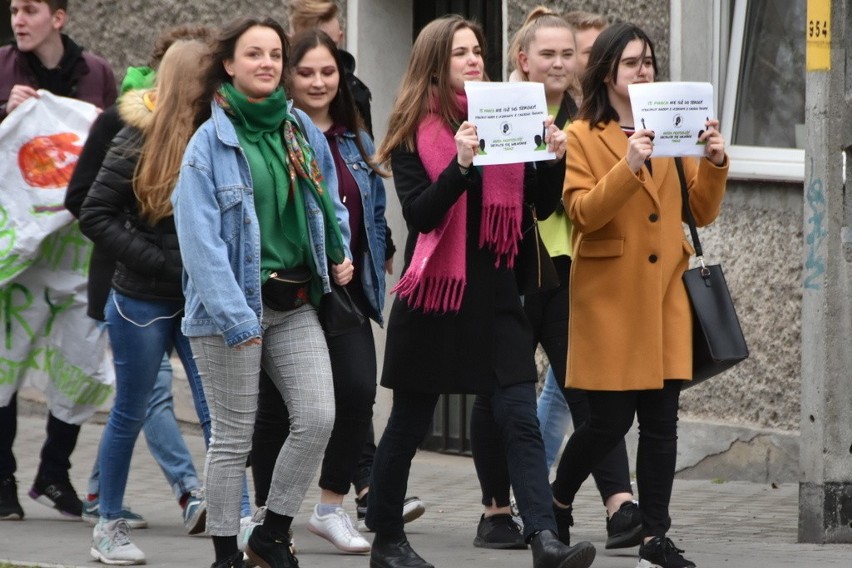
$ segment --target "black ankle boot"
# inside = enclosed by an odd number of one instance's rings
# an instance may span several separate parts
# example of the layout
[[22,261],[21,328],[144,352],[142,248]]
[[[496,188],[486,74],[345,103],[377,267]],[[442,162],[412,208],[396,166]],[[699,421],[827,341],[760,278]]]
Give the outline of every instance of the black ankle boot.
[[225,559],[215,562],[211,566],[211,568],[244,568],[245,566],[242,552],[238,552]]
[[372,544],[370,562],[370,568],[435,568],[432,564],[427,562],[415,552],[405,536],[394,538],[377,533]]
[[246,548],[246,554],[253,563],[258,566],[273,568],[298,568],[298,561],[290,548],[288,538],[276,538],[269,534],[265,526],[261,525],[255,528],[252,532]]
[[534,568],[588,568],[594,560],[596,551],[593,545],[589,542],[582,542],[572,546],[568,546],[559,541],[556,534],[549,530],[543,530],[533,537],[531,544]]
[[570,545],[570,528],[574,524],[572,512],[573,510],[571,506],[564,508],[558,506],[554,503],[552,507],[557,526],[557,535],[559,540],[566,545]]

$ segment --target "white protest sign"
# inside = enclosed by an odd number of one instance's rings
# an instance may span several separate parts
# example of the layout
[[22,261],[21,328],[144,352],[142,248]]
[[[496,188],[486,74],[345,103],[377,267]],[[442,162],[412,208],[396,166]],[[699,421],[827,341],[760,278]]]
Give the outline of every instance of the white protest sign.
[[7,406],[11,397],[24,383],[44,390],[51,413],[66,423],[80,424],[110,399],[113,392],[114,374],[108,357],[106,331],[86,314],[87,275],[92,245],[80,232],[77,224],[63,205],[67,184],[97,111],[94,105],[40,91],[40,97],[30,99],[14,110],[0,125],[0,289],[0,316],[3,326],[0,348],[0,406]]
[[500,82],[464,82],[468,101],[468,120],[475,125],[480,141],[480,150],[472,162],[476,166],[515,163],[555,159],[555,154],[548,151],[544,142],[545,133],[544,122],[548,115],[544,87],[542,83],[524,82],[501,83]]
[[698,141],[698,137],[704,132],[706,120],[714,116],[713,86],[709,83],[697,82],[653,82],[627,85],[633,112],[634,126],[653,130],[655,134],[653,157],[704,156],[704,143]]

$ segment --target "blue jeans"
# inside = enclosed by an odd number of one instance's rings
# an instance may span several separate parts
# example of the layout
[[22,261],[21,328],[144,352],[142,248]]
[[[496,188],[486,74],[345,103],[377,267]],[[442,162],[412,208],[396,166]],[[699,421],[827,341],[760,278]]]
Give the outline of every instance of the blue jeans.
[[[183,495],[200,487],[200,483],[191,456],[188,452],[174,414],[172,387],[172,368],[167,354],[162,358],[157,376],[149,400],[143,426],[148,447],[151,454],[160,467],[167,481],[172,488],[176,498],[180,499]],[[100,462],[98,457],[95,461],[88,485],[89,494],[100,495]],[[103,449],[99,447],[99,456]]]
[[544,444],[548,471],[551,469],[556,460],[571,419],[571,414],[561,388],[557,384],[552,366],[549,367],[537,404],[537,415]]
[[[188,376],[199,376],[187,338],[180,332],[180,321],[183,311],[183,300],[139,300],[112,290],[106,306],[105,312],[116,374],[116,397],[101,441],[100,452],[100,517],[112,520],[120,517],[133,449],[139,433],[143,427],[164,355],[174,348],[181,360]],[[179,437],[174,443],[185,456],[191,456],[183,438]]]

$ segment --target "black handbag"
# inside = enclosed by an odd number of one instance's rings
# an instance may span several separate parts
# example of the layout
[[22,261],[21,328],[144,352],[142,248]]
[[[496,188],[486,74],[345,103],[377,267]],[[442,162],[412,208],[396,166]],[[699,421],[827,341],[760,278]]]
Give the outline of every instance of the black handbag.
[[693,318],[693,380],[685,385],[685,388],[698,384],[730,368],[748,357],[749,352],[721,266],[705,264],[693,214],[689,207],[688,191],[682,164],[680,158],[674,158],[680,182],[683,201],[683,213],[688,222],[694,249],[700,266],[686,271],[682,277],[691,303]]
[[326,335],[333,337],[351,332],[363,324],[366,318],[354,302],[347,288],[331,282],[331,292],[323,295],[319,309],[319,318]]
[[515,262],[515,274],[519,295],[529,295],[549,290],[559,286],[560,280],[550,256],[540,236],[535,206],[531,204],[525,204],[522,219],[522,234]]

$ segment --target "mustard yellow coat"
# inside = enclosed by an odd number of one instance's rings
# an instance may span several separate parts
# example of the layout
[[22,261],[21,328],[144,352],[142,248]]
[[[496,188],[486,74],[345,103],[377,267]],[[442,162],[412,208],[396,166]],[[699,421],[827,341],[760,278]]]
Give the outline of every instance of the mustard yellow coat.
[[[682,225],[682,198],[676,167],[673,158],[651,158],[652,175],[644,165],[635,175],[626,163],[627,138],[616,122],[590,127],[587,121],[574,121],[568,128],[568,156],[563,198],[564,206],[573,226],[573,260],[570,278],[569,347],[567,385],[575,388],[612,391],[662,389],[664,379],[692,379],[692,316],[682,277],[693,251]],[[728,160],[719,168],[707,159],[682,158],[690,195],[690,206],[699,227],[711,223],[719,213],[727,178]]]

